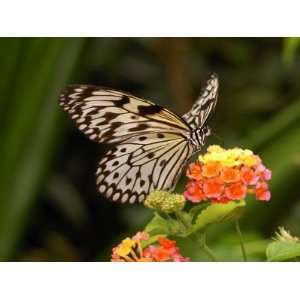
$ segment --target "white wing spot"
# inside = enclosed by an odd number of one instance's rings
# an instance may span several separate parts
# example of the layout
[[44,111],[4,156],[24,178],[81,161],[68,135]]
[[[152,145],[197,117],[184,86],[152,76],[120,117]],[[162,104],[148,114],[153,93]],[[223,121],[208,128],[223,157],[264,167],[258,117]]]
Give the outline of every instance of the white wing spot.
[[103,181],[103,180],[105,176],[103,174],[99,175],[99,177],[97,178],[97,182],[98,184]]
[[113,188],[111,187],[107,190],[106,195],[107,197],[111,197],[111,196],[113,192]]
[[136,195],[132,195],[129,200],[130,203],[134,203],[136,199]]
[[87,124],[81,124],[79,127],[80,130],[82,130],[86,128],[87,126]]
[[81,118],[77,119],[78,124],[79,123],[81,123],[85,122],[85,119],[84,118]]
[[105,191],[106,187],[105,185],[101,185],[99,188],[99,191],[102,193]]
[[122,201],[123,203],[127,201],[128,197],[128,194],[127,193],[122,196]]
[[117,201],[119,199],[120,193],[115,193],[112,199],[113,201]]

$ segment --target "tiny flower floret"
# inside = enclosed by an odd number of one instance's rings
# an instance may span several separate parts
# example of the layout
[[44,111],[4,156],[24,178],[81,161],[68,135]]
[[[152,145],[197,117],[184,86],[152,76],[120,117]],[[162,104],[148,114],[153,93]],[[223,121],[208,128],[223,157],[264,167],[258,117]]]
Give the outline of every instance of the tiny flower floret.
[[270,200],[271,196],[267,182],[271,179],[271,171],[264,166],[259,156],[255,155],[251,150],[238,148],[233,148],[227,150],[217,145],[209,146],[205,155],[200,155],[197,161],[189,166],[186,174],[189,179],[184,194],[185,198],[192,202],[198,202],[210,200],[215,203],[226,203],[230,201],[234,201],[244,199],[248,193],[255,195],[257,200],[266,201]]

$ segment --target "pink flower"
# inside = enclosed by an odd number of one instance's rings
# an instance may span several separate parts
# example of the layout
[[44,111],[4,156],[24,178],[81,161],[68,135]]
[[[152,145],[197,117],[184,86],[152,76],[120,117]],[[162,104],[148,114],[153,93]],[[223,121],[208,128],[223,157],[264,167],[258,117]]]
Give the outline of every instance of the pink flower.
[[258,182],[255,188],[255,192],[257,200],[265,201],[269,201],[271,197],[271,194],[268,187],[267,183],[263,182]]
[[259,177],[251,168],[247,166],[243,166],[241,170],[241,180],[244,184],[249,185],[254,185],[258,182],[259,178]]
[[268,169],[262,164],[259,164],[256,169],[256,173],[259,175],[262,180],[266,180],[266,181],[270,180],[272,176],[272,172]]
[[137,232],[132,238],[133,240],[138,241],[145,241],[149,239],[149,234],[146,232]]

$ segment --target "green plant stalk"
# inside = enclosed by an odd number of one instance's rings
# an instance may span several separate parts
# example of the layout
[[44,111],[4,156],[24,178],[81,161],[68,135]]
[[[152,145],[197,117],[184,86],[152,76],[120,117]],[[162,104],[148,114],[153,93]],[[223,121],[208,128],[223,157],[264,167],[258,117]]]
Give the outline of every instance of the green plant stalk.
[[[206,239],[205,234],[202,234],[200,239],[196,238],[190,238],[194,241],[199,245],[200,245],[201,250],[206,253],[209,258],[213,261],[217,262],[219,261],[212,251],[207,245],[206,243]],[[187,232],[190,228],[191,226],[192,225],[188,223],[182,215],[181,211],[174,212],[177,219],[184,227]]]
[[215,262],[219,262],[220,261],[215,255],[211,249],[210,249],[206,243],[206,238],[205,233],[203,233],[200,238],[190,238],[199,245],[202,251],[206,253],[206,254],[211,260]]
[[176,210],[175,215],[179,222],[182,223],[186,230],[188,230],[189,229],[191,225],[186,221],[182,215],[181,211],[177,211]]
[[242,232],[241,232],[238,220],[236,220],[235,225],[236,230],[238,234],[240,243],[241,249],[243,256],[244,261],[246,262],[248,261],[246,253],[246,251],[242,235]]

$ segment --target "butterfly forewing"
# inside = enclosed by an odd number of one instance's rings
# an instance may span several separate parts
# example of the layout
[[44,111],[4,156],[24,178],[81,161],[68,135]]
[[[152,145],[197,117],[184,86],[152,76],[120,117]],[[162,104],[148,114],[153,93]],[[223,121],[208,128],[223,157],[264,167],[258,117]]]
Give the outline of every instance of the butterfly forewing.
[[184,120],[194,129],[200,128],[204,125],[207,120],[209,116],[213,111],[216,105],[218,96],[218,90],[219,84],[217,74],[211,74],[204,87],[200,95],[194,104],[189,112],[182,116]]
[[103,143],[118,143],[133,135],[138,135],[142,132],[166,132],[181,133],[187,135],[190,129],[183,119],[166,109],[149,101],[138,98],[126,93],[94,86],[75,85],[69,87],[62,92],[60,99],[60,104],[64,110],[68,112],[76,123],[79,129],[85,133],[91,139]]

